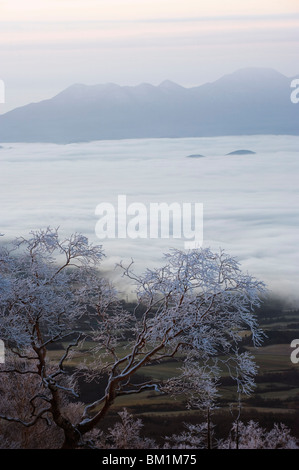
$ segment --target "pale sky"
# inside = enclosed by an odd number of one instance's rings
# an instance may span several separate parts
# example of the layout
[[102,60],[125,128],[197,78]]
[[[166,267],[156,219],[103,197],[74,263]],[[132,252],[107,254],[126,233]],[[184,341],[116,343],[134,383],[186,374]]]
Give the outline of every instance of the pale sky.
[[201,0],[39,0],[0,0],[0,78],[5,84],[5,104],[0,104],[0,113],[30,102],[50,98],[74,83],[94,84],[112,82],[122,85],[135,85],[145,81],[157,85],[165,79],[172,80],[184,86],[194,86],[218,79],[223,75],[245,67],[271,67],[290,77],[299,75],[299,0],[283,0],[274,2],[270,0],[212,0],[208,2]]

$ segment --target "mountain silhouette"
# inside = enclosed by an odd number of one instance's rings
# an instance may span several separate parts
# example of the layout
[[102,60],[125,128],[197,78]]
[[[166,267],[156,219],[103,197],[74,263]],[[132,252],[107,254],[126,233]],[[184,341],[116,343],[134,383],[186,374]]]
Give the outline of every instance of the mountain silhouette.
[[17,108],[0,116],[0,142],[40,142],[65,143],[113,139],[198,137],[235,135],[272,134],[299,135],[299,106],[291,102],[291,79],[274,70],[261,68],[249,68],[236,71],[213,82],[189,89],[167,80],[156,86],[146,83],[135,86],[121,86],[111,83],[89,86],[82,84],[74,84],[50,99]]

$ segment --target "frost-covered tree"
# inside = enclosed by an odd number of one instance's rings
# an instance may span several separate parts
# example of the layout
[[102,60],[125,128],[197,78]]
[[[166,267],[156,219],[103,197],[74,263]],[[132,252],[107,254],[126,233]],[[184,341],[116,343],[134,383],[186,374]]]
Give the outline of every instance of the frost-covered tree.
[[[298,449],[298,443],[296,438],[292,436],[289,428],[281,423],[279,424],[275,423],[273,428],[269,431],[267,431],[259,425],[259,423],[252,420],[246,424],[240,421],[233,424],[231,436],[227,440],[220,441],[219,448],[224,449],[237,449],[235,448],[244,449]],[[236,433],[238,433],[238,438],[233,439],[236,437]]]
[[120,412],[118,414],[121,420],[118,422],[105,433],[100,433],[100,436],[95,436],[94,443],[91,439],[91,446],[95,448],[108,449],[153,449],[158,447],[154,440],[141,435],[141,431],[144,426],[141,419],[137,419],[125,408]]
[[184,426],[185,430],[178,434],[174,434],[171,436],[166,436],[165,439],[164,449],[207,449],[206,441],[207,443],[207,423],[203,423],[195,424],[185,423]]
[[200,358],[196,361],[193,353],[191,357],[187,356],[184,362],[181,375],[168,380],[163,388],[164,391],[173,395],[182,394],[187,400],[187,408],[194,408],[202,411],[205,421],[199,425],[194,426],[187,424],[188,432],[184,431],[181,435],[176,436],[172,436],[172,440],[182,444],[186,442],[190,445],[195,442],[199,445],[208,449],[212,448],[213,429],[212,416],[213,411],[217,408],[217,400],[219,396],[219,386],[220,370],[217,364],[217,357],[215,363],[206,361],[201,365]]
[[[0,374],[0,400],[1,404],[0,409],[7,417],[11,416],[18,417],[19,421],[0,420],[0,449],[53,449],[61,447],[63,440],[63,430],[58,428],[53,421],[50,414],[44,413],[42,417],[36,421],[35,426],[24,426],[23,423],[31,420],[34,413],[34,406],[39,406],[37,399],[31,401],[30,399],[36,396],[37,392],[40,388],[40,378],[37,374],[25,373],[29,370],[26,359],[21,360],[13,355],[8,353],[6,358],[11,369],[18,370],[18,373]],[[82,410],[83,404],[78,402],[70,402],[67,397],[61,396],[60,406],[64,413],[71,421],[75,419]]]
[[[10,246],[0,250],[0,336],[12,353],[6,357],[6,363],[0,369],[1,376],[6,375],[11,382],[18,377],[20,384],[26,374],[36,386],[28,398],[28,406],[23,408],[23,415],[14,414],[12,409],[9,414],[2,413],[1,417],[7,421],[17,423],[29,428],[43,420],[51,419],[67,436],[77,432],[70,421],[62,412],[63,402],[63,394],[77,396],[64,369],[65,362],[71,351],[79,342],[82,334],[80,322],[86,311],[90,286],[98,286],[98,280],[94,268],[104,256],[101,247],[89,245],[86,238],[79,233],[60,241],[58,230],[49,229],[32,232],[29,239],[19,238]],[[54,343],[70,340],[66,348],[55,362],[49,360],[49,349]]]
[[[238,350],[244,329],[251,332],[253,344],[259,345],[263,337],[253,310],[260,305],[260,296],[265,290],[264,284],[242,271],[237,261],[222,251],[214,253],[207,249],[184,251],[174,250],[165,255],[163,266],[139,276],[134,273],[132,264],[127,267],[120,265],[123,272],[136,286],[136,307],[132,314],[124,311],[113,287],[99,276],[97,268],[103,256],[101,247],[90,245],[85,237],[77,234],[61,241],[57,230],[48,229],[32,233],[29,239],[18,239],[12,249],[1,249],[0,258],[0,336],[9,345],[13,355],[26,364],[25,368],[8,363],[0,367],[1,374],[30,375],[38,382],[37,390],[28,398],[30,405],[26,418],[0,412],[2,419],[30,427],[45,419],[56,425],[64,434],[63,447],[70,448],[83,445],[84,437],[98,427],[117,397],[151,389],[159,390],[159,384],[154,381],[139,383],[132,379],[142,367],[152,362],[167,360],[181,353],[202,364],[220,357],[224,358],[223,363],[238,386],[248,390],[252,385],[255,369],[250,357]],[[76,419],[70,419],[63,410],[63,398],[66,394],[79,401],[77,377],[93,381],[96,393],[99,381],[98,398],[85,406]],[[65,366],[73,349],[78,349],[83,339],[89,339],[92,345],[81,350],[84,359],[78,371],[69,371]],[[49,354],[49,349],[57,342],[64,344],[64,349],[59,357]]]

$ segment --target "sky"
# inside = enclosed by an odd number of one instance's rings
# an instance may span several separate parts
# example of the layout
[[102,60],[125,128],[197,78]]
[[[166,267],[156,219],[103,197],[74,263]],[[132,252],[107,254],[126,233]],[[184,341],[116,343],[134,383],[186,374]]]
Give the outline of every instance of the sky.
[[289,77],[299,75],[299,0],[282,0],[278,3],[271,0],[253,0],[249,1],[231,0],[212,0],[208,2],[201,0],[104,0],[0,0],[0,78],[5,84],[5,103],[0,103],[0,114],[28,103],[50,98],[74,83],[94,84],[112,82],[122,85],[135,85],[145,82],[157,85],[167,79],[187,87],[194,86],[218,79],[223,75],[245,67],[271,67]]

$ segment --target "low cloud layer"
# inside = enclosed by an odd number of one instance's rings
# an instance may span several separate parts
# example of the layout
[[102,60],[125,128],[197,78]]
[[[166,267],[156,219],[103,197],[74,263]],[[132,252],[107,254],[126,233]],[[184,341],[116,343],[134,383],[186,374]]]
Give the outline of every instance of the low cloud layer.
[[[184,240],[158,239],[135,240],[131,239],[98,240],[95,234],[95,228],[98,218],[95,214],[95,207],[103,201],[117,206],[117,197],[122,194],[126,195],[128,203],[139,202],[147,206],[153,202],[204,203],[204,246],[217,250],[221,247],[239,259],[244,269],[266,282],[275,294],[282,294],[289,299],[298,301],[299,263],[298,237],[299,217],[298,179],[299,167],[298,150],[299,138],[287,136],[250,136],[237,137],[182,139],[160,139],[95,142],[62,146],[49,144],[5,144],[0,150],[0,232],[5,234],[6,239],[21,235],[26,236],[30,230],[48,226],[60,226],[63,234],[79,231],[87,235],[92,242],[103,244],[107,257],[103,268],[110,273],[117,261],[134,259],[138,271],[161,264],[162,254],[172,247],[184,249]],[[257,152],[252,155],[225,155],[240,148]],[[186,158],[193,154],[204,154],[205,158]],[[118,276],[117,271],[113,271],[113,275]]]

